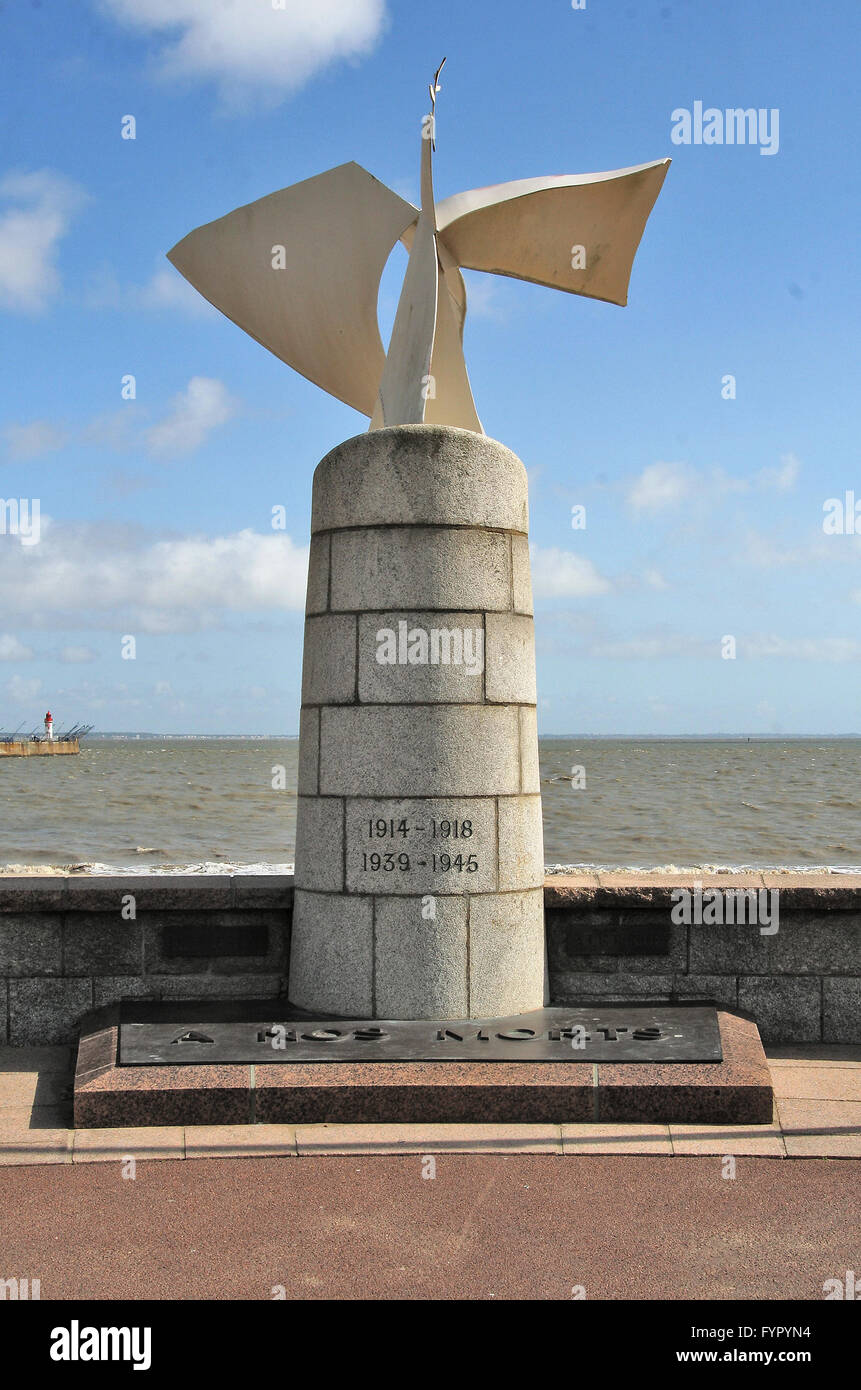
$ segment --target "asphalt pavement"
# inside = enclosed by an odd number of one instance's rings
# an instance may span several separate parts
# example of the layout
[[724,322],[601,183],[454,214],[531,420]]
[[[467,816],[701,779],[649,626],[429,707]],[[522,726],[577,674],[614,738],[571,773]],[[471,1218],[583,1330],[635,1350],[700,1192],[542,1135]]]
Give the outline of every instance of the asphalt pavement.
[[861,1160],[736,1158],[707,1157],[435,1155],[379,1156],[137,1161],[134,1178],[120,1162],[0,1168],[0,1278],[39,1278],[44,1299],[411,1299],[794,1299],[822,1301],[824,1282],[861,1268]]

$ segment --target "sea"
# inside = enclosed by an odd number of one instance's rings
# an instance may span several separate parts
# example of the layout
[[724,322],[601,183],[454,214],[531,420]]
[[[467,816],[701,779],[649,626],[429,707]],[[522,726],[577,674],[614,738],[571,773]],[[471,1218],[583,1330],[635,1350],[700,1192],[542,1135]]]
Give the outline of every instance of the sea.
[[[759,869],[861,873],[861,738],[651,738],[556,737],[539,740],[546,862],[549,869],[716,870]],[[84,740],[80,756],[0,759],[0,872],[59,869],[98,874],[113,872],[290,872],[294,856],[298,741],[294,738],[127,737]]]

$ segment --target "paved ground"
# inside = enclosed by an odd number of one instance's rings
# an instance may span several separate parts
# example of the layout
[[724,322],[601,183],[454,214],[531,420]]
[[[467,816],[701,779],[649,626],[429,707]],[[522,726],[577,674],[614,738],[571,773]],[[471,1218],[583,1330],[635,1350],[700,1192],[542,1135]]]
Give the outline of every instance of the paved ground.
[[262,1126],[73,1132],[69,1127],[70,1050],[4,1049],[0,1060],[0,1278],[40,1279],[43,1298],[271,1299],[281,1288],[287,1298],[441,1299],[464,1298],[570,1299],[579,1287],[588,1299],[822,1299],[824,1282],[861,1267],[861,1049],[819,1046],[770,1049],[778,1112],[772,1127],[620,1126]]
[[421,1176],[428,1163],[416,1155],[380,1158],[279,1158],[139,1163],[135,1180],[123,1179],[120,1164],[9,1167],[0,1172],[0,1203],[5,1214],[0,1242],[1,1277],[40,1278],[43,1298],[270,1299],[280,1285],[288,1299],[569,1299],[579,1285],[588,1299],[823,1299],[823,1283],[860,1267],[861,1162],[738,1159],[735,1179],[725,1178],[720,1158],[597,1157],[573,1161],[536,1156],[440,1155],[434,1179]]
[[117,1161],[126,1154],[140,1159],[195,1159],[237,1156],[413,1153],[638,1154],[655,1156],[748,1155],[775,1158],[861,1158],[861,1048],[821,1044],[767,1049],[777,1102],[771,1126],[533,1124],[525,1125],[303,1125],[209,1126],[75,1131],[71,1127],[71,1048],[0,1049],[0,1166]]

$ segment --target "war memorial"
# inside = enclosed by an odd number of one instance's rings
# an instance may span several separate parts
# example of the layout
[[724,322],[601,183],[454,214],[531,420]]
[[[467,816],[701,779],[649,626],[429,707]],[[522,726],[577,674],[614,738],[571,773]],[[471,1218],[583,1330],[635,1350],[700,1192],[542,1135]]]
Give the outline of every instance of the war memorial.
[[[414,206],[352,162],[265,197],[188,234],[168,256],[203,297],[289,366],[368,417],[371,428],[327,453],[314,475],[302,683],[295,880],[290,886],[236,881],[141,883],[142,952],[157,919],[159,992],[153,999],[133,946],[125,964],[112,937],[110,983],[61,996],[68,1021],[82,1022],[75,1088],[75,1123],[78,1127],[304,1121],[658,1121],[766,1124],[772,1119],[772,1085],[757,1025],[785,1006],[737,932],[704,942],[697,922],[671,913],[670,884],[622,896],[556,891],[545,885],[526,475],[521,459],[482,431],[461,348],[467,299],[461,268],[508,276],[624,306],[633,260],[668,169],[668,159],[600,174],[528,178],[435,200],[433,178],[439,69],[421,125],[421,206]],[[809,960],[796,969],[817,992],[817,1036],[839,1039],[854,980],[851,963],[829,964],[830,928],[812,889],[786,901],[782,942],[762,944],[781,986],[782,951],[804,941]],[[388,353],[376,323],[379,278],[398,240],[410,254]],[[58,908],[72,932],[76,913],[106,913],[109,885],[68,881]],[[230,999],[216,996],[194,962],[197,962],[236,973]],[[20,1029],[33,1042],[52,1000],[36,998]],[[629,972],[624,998],[612,987],[619,968]],[[822,967],[809,963],[823,943]]]

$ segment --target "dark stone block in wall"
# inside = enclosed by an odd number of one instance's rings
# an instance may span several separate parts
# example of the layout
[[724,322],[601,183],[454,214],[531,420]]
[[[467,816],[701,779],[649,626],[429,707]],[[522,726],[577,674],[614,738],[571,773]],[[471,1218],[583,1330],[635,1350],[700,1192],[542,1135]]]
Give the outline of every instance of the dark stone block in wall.
[[740,976],[738,990],[739,1007],[756,1018],[763,1041],[776,1043],[817,1041],[821,1040],[821,979],[815,976],[802,977],[776,976],[768,977]]
[[34,979],[12,979],[9,984],[9,1043],[14,1046],[50,1046],[68,1043],[74,1040],[80,1018],[92,1008],[92,987],[89,979],[38,978]]
[[140,922],[133,920],[124,920],[117,914],[67,912],[64,917],[63,934],[63,975],[68,976],[138,973],[142,970],[143,937]]
[[29,977],[47,975],[58,975],[62,974],[61,925],[59,915],[32,913],[23,915],[0,917],[0,975],[12,977]]
[[825,978],[823,982],[824,1023],[823,1041],[845,1044],[861,1043],[861,977],[849,978]]
[[669,956],[671,943],[671,923],[669,919],[656,922],[651,914],[648,921],[638,922],[635,917],[625,922],[603,923],[597,926],[586,922],[570,922],[566,925],[565,934],[566,953],[569,957],[582,956]]
[[265,923],[250,925],[215,924],[194,922],[186,923],[168,923],[163,927],[162,946],[162,957],[167,958],[266,957],[269,951],[269,930]]
[[858,975],[861,971],[861,917],[856,913],[827,913],[790,915],[786,910],[787,893],[780,893],[778,921],[763,929],[759,924],[692,925],[690,929],[690,966],[693,973],[736,973],[747,976],[806,975]]
[[283,912],[249,910],[242,912],[187,912],[143,914],[145,940],[144,973],[148,976],[178,976],[206,973],[229,974],[253,972],[284,972],[289,954],[289,915]]

